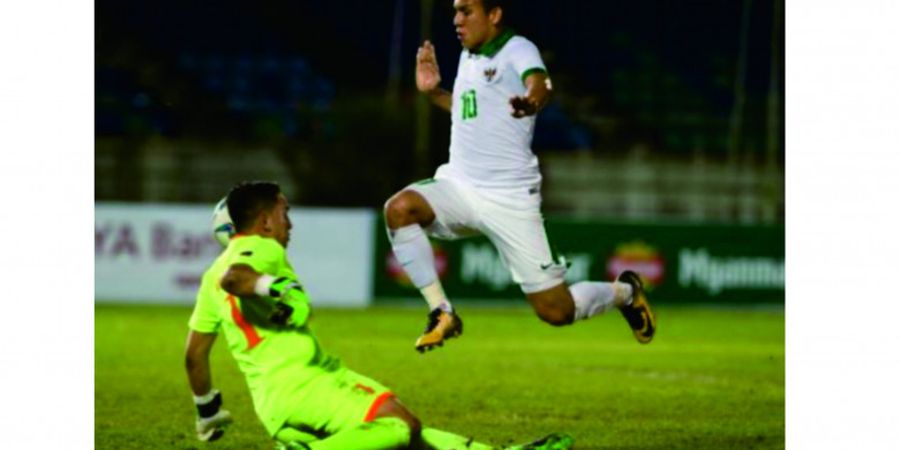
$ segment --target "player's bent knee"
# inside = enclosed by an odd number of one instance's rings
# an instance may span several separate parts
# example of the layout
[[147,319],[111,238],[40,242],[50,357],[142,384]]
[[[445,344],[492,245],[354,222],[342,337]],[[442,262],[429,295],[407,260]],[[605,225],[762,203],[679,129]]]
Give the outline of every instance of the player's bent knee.
[[543,321],[554,326],[561,326],[568,325],[574,322],[575,316],[575,303],[568,290],[567,286],[564,283],[545,290],[526,294],[529,301],[538,317]]
[[549,324],[555,326],[561,326],[568,325],[574,322],[575,314],[574,302],[566,299],[552,297],[548,299],[538,300],[531,300],[536,313],[540,319]]
[[547,308],[536,310],[538,317],[545,322],[554,326],[562,326],[571,324],[574,320],[574,309],[570,311],[559,308]]
[[416,223],[425,226],[434,220],[434,214],[427,203],[421,195],[412,191],[405,190],[398,193],[391,197],[384,205],[384,216],[389,227],[393,229]]
[[388,199],[383,206],[383,213],[385,218],[388,223],[400,221],[406,214],[403,201],[397,198],[401,194],[396,194]]

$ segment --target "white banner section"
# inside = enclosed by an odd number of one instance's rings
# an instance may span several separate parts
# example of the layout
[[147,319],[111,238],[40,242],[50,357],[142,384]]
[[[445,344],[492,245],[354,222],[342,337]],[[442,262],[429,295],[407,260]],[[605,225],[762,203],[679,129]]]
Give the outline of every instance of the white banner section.
[[[193,304],[201,275],[222,250],[211,234],[212,206],[138,203],[97,203],[95,209],[95,296],[97,302],[109,302]],[[356,307],[368,305],[373,297],[373,232],[375,212],[365,209],[328,209],[292,207],[290,213],[293,226],[288,256],[314,305]]]

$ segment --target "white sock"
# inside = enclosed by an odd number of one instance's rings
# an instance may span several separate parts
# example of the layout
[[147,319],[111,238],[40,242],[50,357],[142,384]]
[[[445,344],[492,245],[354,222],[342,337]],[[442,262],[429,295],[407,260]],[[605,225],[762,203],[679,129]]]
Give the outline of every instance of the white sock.
[[[570,292],[574,300],[575,306],[575,320],[585,319],[596,315],[601,314],[610,309],[618,303],[622,303],[621,296],[625,293],[615,285],[624,283],[614,283],[583,281],[574,284],[569,287]],[[630,291],[628,295],[630,298]]]
[[420,289],[420,291],[428,304],[431,310],[439,308],[448,313],[454,312],[452,306],[447,298],[445,293],[439,280],[438,280],[433,283],[425,287]]
[[613,283],[613,287],[615,291],[615,300],[617,304],[622,305],[630,305],[633,300],[633,290],[631,285],[627,283],[616,281],[618,282]]
[[394,255],[412,282],[420,291],[428,303],[431,309],[440,308],[448,312],[452,311],[452,307],[447,299],[436,273],[433,251],[430,242],[419,224],[412,224],[388,231]]

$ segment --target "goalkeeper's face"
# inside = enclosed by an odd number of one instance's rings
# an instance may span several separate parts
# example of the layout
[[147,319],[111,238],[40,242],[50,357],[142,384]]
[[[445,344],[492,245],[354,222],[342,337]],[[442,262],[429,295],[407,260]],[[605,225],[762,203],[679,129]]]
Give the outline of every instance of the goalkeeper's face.
[[272,233],[272,237],[278,241],[282,246],[286,248],[290,239],[290,231],[292,227],[292,224],[288,215],[289,205],[284,194],[279,194],[278,201],[271,213],[270,221]]

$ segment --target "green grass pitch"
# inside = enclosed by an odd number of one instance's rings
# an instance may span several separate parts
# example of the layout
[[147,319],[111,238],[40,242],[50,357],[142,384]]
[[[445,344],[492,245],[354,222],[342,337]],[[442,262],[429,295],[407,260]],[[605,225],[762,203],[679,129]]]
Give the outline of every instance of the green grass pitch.
[[[386,384],[425,424],[496,444],[527,441],[556,430],[574,435],[577,449],[637,448],[645,449],[756,448],[783,448],[785,437],[784,310],[737,310],[658,306],[659,328],[653,343],[638,345],[618,311],[567,327],[555,328],[541,323],[528,308],[483,307],[461,304],[457,306],[465,322],[465,335],[424,356],[413,351],[413,343],[425,322],[425,307],[380,306],[365,310],[317,309],[312,327],[326,350],[341,357],[350,368]],[[212,358],[214,383],[223,393],[226,407],[237,419],[223,439],[210,445],[197,442],[193,432],[194,410],[183,366],[183,351],[190,309],[182,307],[97,305],[95,309],[95,444],[97,449],[265,449],[273,447],[253,411],[246,384],[222,341],[216,344]]]

